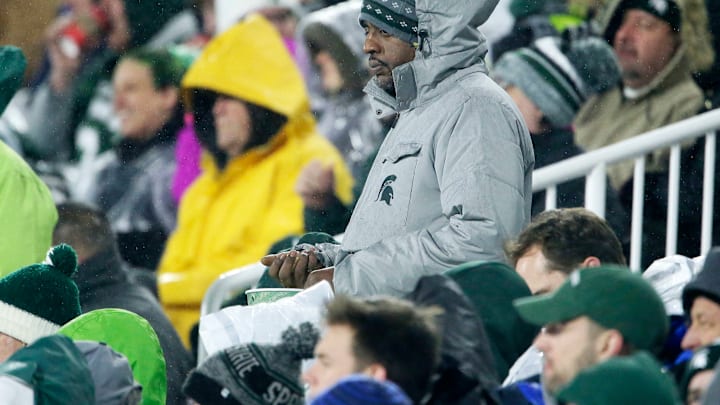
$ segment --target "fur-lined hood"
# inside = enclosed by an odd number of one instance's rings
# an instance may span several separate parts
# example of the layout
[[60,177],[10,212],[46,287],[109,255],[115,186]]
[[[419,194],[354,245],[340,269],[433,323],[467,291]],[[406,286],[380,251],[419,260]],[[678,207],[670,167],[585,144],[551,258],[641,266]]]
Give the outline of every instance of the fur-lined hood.
[[[712,37],[709,29],[706,8],[704,0],[669,0],[675,2],[682,12],[681,32],[682,48],[686,53],[686,60],[692,72],[697,72],[709,69],[714,61],[715,55],[712,45]],[[599,13],[599,23],[602,28],[603,35],[611,43],[619,24],[619,20],[624,9],[623,4],[628,0],[609,0],[605,6],[604,10]]]

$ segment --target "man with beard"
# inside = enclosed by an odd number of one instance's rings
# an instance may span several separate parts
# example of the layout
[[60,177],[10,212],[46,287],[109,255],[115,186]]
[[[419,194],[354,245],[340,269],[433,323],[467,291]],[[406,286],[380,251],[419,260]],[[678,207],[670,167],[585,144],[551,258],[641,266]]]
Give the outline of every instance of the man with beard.
[[[693,80],[691,73],[707,69],[714,60],[708,28],[707,14],[702,0],[614,0],[609,4],[604,30],[604,37],[613,47],[621,69],[622,81],[609,90],[589,99],[577,114],[574,124],[577,143],[586,150],[594,150],[695,115],[702,108],[704,100],[702,91]],[[608,168],[608,174],[614,187],[618,190],[632,176],[633,162],[629,161]],[[649,171],[659,171],[666,160],[659,155],[650,157],[645,168]],[[664,150],[663,154],[667,158],[668,151]]]
[[631,356],[640,351],[658,352],[662,347],[668,330],[668,322],[663,302],[650,284],[639,275],[624,267],[603,266],[577,270],[553,293],[539,296],[517,299],[515,306],[522,318],[531,323],[544,327],[533,343],[543,354],[542,384],[545,392],[554,397],[582,371],[617,356]]
[[[693,78],[693,73],[705,71],[712,65],[714,58],[706,8],[703,0],[614,0],[609,3],[604,20],[604,37],[612,44],[621,69],[622,80],[609,90],[593,97],[586,102],[576,116],[574,123],[576,143],[585,150],[595,150],[697,115],[703,108],[706,99]],[[669,149],[662,149],[645,156],[645,205],[643,225],[642,267],[646,268],[654,260],[664,256],[666,226]],[[684,208],[680,214],[677,253],[688,256],[695,256],[699,253],[700,205],[696,190],[701,189],[704,139],[696,142],[690,141],[683,145],[681,184],[681,195],[688,196],[680,203]],[[631,212],[634,161],[630,159],[608,166],[607,173],[611,184],[618,192],[626,212]]]

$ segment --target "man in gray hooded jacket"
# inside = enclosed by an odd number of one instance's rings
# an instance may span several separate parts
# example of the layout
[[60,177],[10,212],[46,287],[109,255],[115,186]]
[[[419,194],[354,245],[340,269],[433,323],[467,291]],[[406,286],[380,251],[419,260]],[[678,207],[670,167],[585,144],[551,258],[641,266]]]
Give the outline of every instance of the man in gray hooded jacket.
[[308,286],[323,279],[331,281],[337,293],[366,296],[380,294],[400,296],[412,290],[420,276],[437,273],[473,260],[503,261],[502,245],[505,240],[514,236],[528,223],[531,198],[531,173],[535,162],[528,131],[514,103],[488,76],[483,58],[487,50],[485,39],[476,28],[487,20],[498,0],[363,0],[360,21],[366,32],[364,52],[369,55],[369,67],[373,77],[365,88],[377,117],[394,116],[393,124],[379,151],[340,245],[315,245],[264,258],[263,263],[270,266],[270,274],[286,286]]

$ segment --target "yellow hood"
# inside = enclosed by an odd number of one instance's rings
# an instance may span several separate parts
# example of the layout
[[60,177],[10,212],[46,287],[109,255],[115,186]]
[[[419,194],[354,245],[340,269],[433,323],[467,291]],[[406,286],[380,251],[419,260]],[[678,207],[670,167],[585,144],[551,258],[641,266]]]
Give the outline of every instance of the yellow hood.
[[307,117],[310,111],[309,100],[302,76],[274,26],[260,15],[250,15],[210,42],[183,78],[182,85],[184,99],[191,107],[190,90],[196,88],[210,90],[242,99],[287,116],[290,122]]

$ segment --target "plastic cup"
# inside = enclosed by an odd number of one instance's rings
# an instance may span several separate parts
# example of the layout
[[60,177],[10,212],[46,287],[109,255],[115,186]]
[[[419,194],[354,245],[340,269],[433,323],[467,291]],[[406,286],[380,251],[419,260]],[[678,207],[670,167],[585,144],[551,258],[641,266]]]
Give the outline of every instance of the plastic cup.
[[303,289],[295,288],[259,288],[257,289],[250,289],[246,291],[248,305],[254,305],[260,303],[267,303],[274,302],[282,298],[294,296]]

